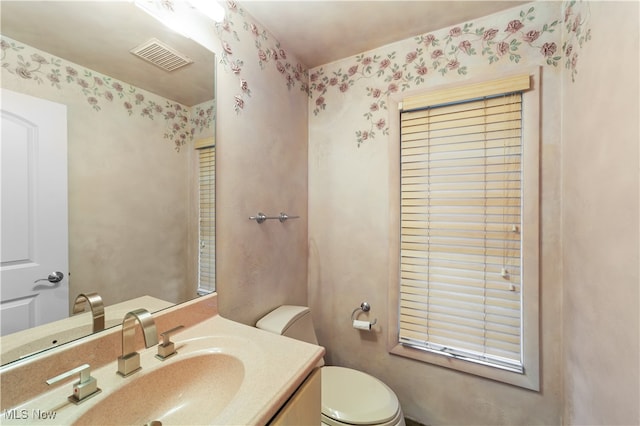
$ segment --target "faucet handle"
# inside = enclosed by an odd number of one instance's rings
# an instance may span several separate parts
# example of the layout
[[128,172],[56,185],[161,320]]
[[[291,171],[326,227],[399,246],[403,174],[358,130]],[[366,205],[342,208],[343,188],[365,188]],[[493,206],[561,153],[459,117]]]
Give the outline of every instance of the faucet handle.
[[73,385],[73,394],[68,397],[68,400],[77,405],[90,397],[94,396],[102,391],[97,386],[97,380],[90,375],[90,364],[84,364],[45,381],[49,386],[79,373],[80,380]]
[[170,336],[180,330],[184,328],[183,324],[173,328],[162,333],[161,334],[162,339],[162,343],[158,345],[158,353],[156,354],[156,358],[163,360],[177,353],[175,349],[174,342],[170,341]]

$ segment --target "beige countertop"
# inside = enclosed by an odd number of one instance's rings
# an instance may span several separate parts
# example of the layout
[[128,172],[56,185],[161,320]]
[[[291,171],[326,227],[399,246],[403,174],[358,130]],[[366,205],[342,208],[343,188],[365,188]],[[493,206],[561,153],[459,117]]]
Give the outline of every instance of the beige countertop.
[[[1,424],[73,424],[85,413],[99,406],[101,414],[100,424],[125,424],[131,421],[124,412],[130,407],[148,403],[149,395],[163,395],[156,397],[176,404],[175,413],[170,409],[160,418],[140,419],[144,421],[161,420],[164,425],[175,424],[266,425],[314,368],[324,353],[324,348],[266,332],[215,315],[174,334],[171,339],[176,345],[178,354],[164,361],[155,358],[156,347],[140,350],[142,370],[126,378],[116,375],[117,365],[115,360],[92,371],[102,392],[77,406],[67,401],[77,377],[71,378],[18,405],[2,411],[0,419]],[[160,394],[158,388],[149,394],[130,394],[123,407],[113,403],[118,400],[115,391],[137,380],[149,381],[146,377],[158,378],[157,370],[173,365],[170,371],[176,385],[172,386],[172,380]],[[178,384],[182,376],[195,378],[201,374],[207,378],[198,382],[202,388],[185,396],[180,394]],[[216,380],[216,365],[200,363],[197,359],[206,359],[233,361],[227,367],[238,371],[230,373],[225,365],[220,371],[220,378]],[[55,418],[39,419],[38,413],[55,413]],[[91,362],[78,357],[77,365]],[[193,404],[189,410],[180,409],[185,404]],[[14,418],[23,413],[27,418]],[[200,399],[204,393],[206,402]],[[2,393],[9,391],[3,386]],[[214,408],[216,400],[219,406]]]

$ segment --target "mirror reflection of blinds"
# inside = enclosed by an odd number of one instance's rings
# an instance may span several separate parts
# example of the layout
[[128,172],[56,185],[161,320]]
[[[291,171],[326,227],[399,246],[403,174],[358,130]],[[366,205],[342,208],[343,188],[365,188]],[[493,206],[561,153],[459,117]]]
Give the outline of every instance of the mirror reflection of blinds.
[[215,268],[215,145],[209,145],[198,149],[199,157],[199,267],[198,294],[206,294],[215,291],[215,277],[216,273]]
[[[521,225],[522,89],[528,88],[528,76],[519,80],[527,86],[507,90],[507,94],[500,94],[493,90],[485,90],[490,96],[480,97],[482,86],[477,92],[465,94],[474,98],[469,101],[454,98],[454,103],[421,106],[419,102],[403,102],[403,106],[411,105],[412,111],[401,112],[401,221],[400,284],[400,343],[411,347],[522,373],[521,293]],[[437,95],[439,102],[448,98]]]

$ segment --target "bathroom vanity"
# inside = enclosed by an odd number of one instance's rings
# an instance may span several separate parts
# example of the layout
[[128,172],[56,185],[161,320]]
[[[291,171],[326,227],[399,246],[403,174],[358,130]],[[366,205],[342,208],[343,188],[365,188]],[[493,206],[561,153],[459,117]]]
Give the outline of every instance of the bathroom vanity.
[[[125,378],[117,374],[117,357],[121,349],[122,328],[118,327],[22,361],[5,366],[0,372],[2,392],[0,423],[7,424],[69,424],[234,424],[279,425],[320,424],[320,374],[316,374],[316,365],[325,352],[323,348],[266,332],[222,318],[217,313],[217,296],[213,294],[166,310],[153,317],[159,334],[181,325],[185,327],[172,333],[170,337],[177,353],[163,359],[157,358],[158,346],[144,349],[140,329],[136,330],[136,349],[140,355],[141,369]],[[48,387],[45,381],[87,363],[91,371],[83,371],[84,381],[89,374],[100,390],[76,404],[74,386],[81,379],[79,372]]]

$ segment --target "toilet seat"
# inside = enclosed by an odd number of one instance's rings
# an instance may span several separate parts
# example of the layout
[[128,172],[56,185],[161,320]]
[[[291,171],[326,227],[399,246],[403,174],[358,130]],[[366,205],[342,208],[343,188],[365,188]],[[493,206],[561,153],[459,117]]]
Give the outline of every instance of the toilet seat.
[[393,425],[398,424],[400,413],[400,406],[396,395],[386,384],[374,377],[360,371],[342,367],[330,366],[321,367],[322,381],[322,417],[323,423],[330,424],[373,425]]

